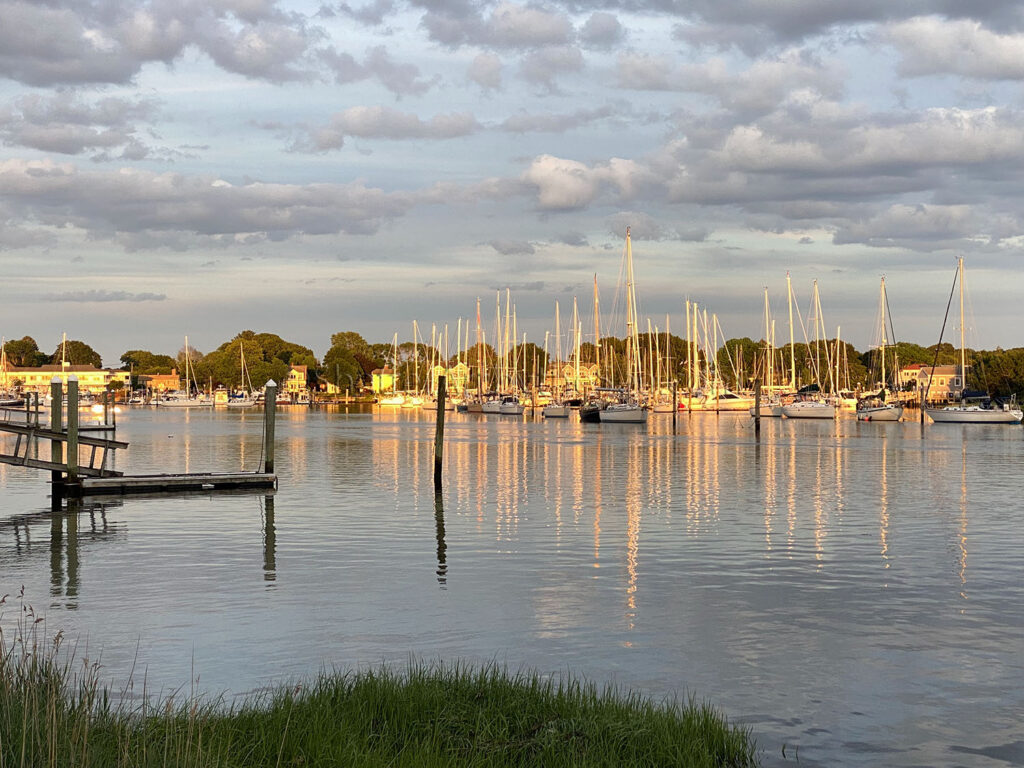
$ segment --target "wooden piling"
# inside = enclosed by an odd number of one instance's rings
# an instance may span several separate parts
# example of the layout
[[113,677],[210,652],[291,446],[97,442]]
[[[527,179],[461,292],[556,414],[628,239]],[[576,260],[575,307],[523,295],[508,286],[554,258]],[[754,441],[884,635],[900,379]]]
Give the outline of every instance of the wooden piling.
[[755,378],[754,387],[754,415],[755,435],[759,440],[761,425],[760,420],[761,416],[760,412],[761,396],[761,381]]
[[435,490],[440,490],[442,485],[443,438],[444,434],[444,418],[446,394],[446,376],[438,376],[438,383],[436,426],[435,434],[434,479]]
[[109,426],[111,409],[110,404],[111,393],[109,390],[105,390],[103,394],[103,426]]
[[67,484],[76,484],[78,480],[79,416],[79,385],[77,377],[72,373],[67,380],[67,451],[66,465],[67,469]]
[[[50,414],[50,430],[54,432],[63,432],[63,387],[61,377],[55,376],[51,379],[50,390],[51,401]],[[63,464],[63,443],[58,440],[51,440],[50,460],[55,464]],[[61,471],[53,470],[51,476],[52,496],[57,497],[61,488],[63,479]]]
[[264,405],[264,452],[265,460],[264,473],[269,474],[274,474],[274,452],[277,384],[271,379],[265,386]]

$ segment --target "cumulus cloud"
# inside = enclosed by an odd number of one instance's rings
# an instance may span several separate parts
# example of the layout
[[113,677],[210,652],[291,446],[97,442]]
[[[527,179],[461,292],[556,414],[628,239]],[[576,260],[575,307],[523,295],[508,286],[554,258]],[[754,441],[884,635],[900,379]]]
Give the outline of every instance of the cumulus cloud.
[[592,203],[604,189],[609,189],[621,197],[630,197],[645,180],[648,174],[641,166],[634,161],[616,158],[611,159],[608,163],[590,167],[580,162],[548,155],[544,155],[534,159],[530,167],[523,175],[523,180],[535,189],[538,204],[542,209],[557,210],[582,209]]
[[688,230],[681,230],[668,225],[646,213],[634,211],[622,211],[607,218],[608,233],[615,237],[624,237],[626,228],[629,227],[632,240],[660,241],[665,240],[692,241],[700,242],[707,239],[708,231],[702,228],[695,228]]
[[196,0],[152,0],[137,4],[74,3],[62,5],[14,0],[0,0],[0,74],[20,82],[38,86],[95,83],[127,83],[133,79],[147,62],[173,63],[190,47],[201,51],[226,70],[250,77],[278,82],[310,77],[314,46],[323,36],[322,30],[309,24],[302,16],[282,11],[273,0],[255,2],[200,2]]
[[543,86],[548,90],[553,92],[557,90],[556,80],[563,75],[582,71],[584,67],[584,61],[581,50],[573,46],[559,46],[540,49],[529,53],[522,58],[520,74],[525,80],[534,84]]
[[539,7],[504,1],[497,4],[485,18],[476,7],[457,3],[450,7],[440,3],[430,3],[421,23],[433,41],[452,47],[471,45],[503,49],[529,49],[570,44],[575,34],[571,20],[563,13]]
[[952,74],[981,79],[1024,79],[1024,33],[1000,34],[985,28],[977,20],[949,20],[934,15],[910,19],[881,28],[877,34],[880,39],[892,45],[901,55],[900,72],[907,76],[924,76],[938,74]]
[[622,89],[661,91],[682,91],[706,94],[717,99],[725,106],[747,116],[769,112],[795,91],[807,90],[830,97],[836,97],[842,93],[841,79],[805,51],[791,50],[775,56],[757,61],[741,72],[732,72],[723,59],[711,59],[700,64],[679,65],[670,57],[633,53],[620,54],[617,63],[617,84]]
[[584,46],[593,49],[609,49],[622,43],[626,36],[625,30],[615,15],[603,12],[594,12],[579,30],[579,37]]
[[149,292],[132,293],[127,291],[96,289],[92,290],[74,291],[45,295],[43,301],[60,302],[95,303],[118,302],[136,302],[163,301],[167,298],[166,294]]
[[412,64],[396,62],[390,55],[384,46],[376,46],[368,49],[364,60],[361,64],[351,54],[340,52],[330,47],[322,49],[319,53],[320,59],[332,72],[336,83],[345,84],[371,79],[375,80],[397,96],[418,95],[425,93],[436,84],[437,78],[426,80],[422,78],[419,68]]
[[989,236],[984,222],[980,221],[976,211],[971,206],[963,205],[946,206],[942,205],[893,205],[866,220],[853,222],[839,228],[836,232],[833,239],[836,244],[858,243],[872,246],[885,247],[901,246],[917,250],[933,250],[952,247],[969,239]]
[[294,144],[294,148],[303,151],[320,152],[343,147],[345,137],[398,140],[413,139],[443,140],[469,135],[481,127],[470,113],[457,113],[435,116],[427,120],[422,120],[416,115],[381,106],[359,106],[350,108],[332,116],[326,125],[307,128],[301,138]]
[[69,90],[48,96],[37,94],[27,94],[17,98],[0,110],[0,139],[7,145],[24,147],[63,154],[79,154],[89,150],[123,148],[122,155],[136,158],[146,156],[149,151],[137,137],[136,121],[150,121],[156,113],[156,103],[150,100],[109,97],[89,103]]
[[497,55],[489,53],[481,53],[476,56],[468,68],[467,77],[485,90],[497,90],[501,88],[502,82],[502,72],[503,66],[501,60]]
[[373,2],[357,7],[353,7],[346,3],[342,3],[337,6],[338,11],[349,17],[369,26],[376,26],[382,24],[385,17],[391,14],[395,8],[394,0],[374,0]]

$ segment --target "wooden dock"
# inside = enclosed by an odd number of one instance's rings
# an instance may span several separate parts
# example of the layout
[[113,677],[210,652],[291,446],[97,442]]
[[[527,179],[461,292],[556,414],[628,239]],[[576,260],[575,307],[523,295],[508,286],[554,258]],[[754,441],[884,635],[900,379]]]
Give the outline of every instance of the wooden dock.
[[69,493],[85,496],[104,495],[157,494],[219,491],[230,490],[275,490],[277,486],[277,475],[259,472],[237,472],[233,473],[203,473],[140,475],[112,477],[84,477],[75,490],[69,489]]
[[[62,380],[56,376],[51,382],[51,429],[40,428],[38,403],[27,411],[24,424],[10,423],[10,413],[0,415],[0,433],[15,437],[14,452],[0,454],[0,463],[50,471],[54,499],[64,496],[72,498],[101,495],[156,494],[179,494],[213,492],[265,492],[272,495],[278,486],[274,470],[274,439],[277,384],[271,380],[265,385],[263,472],[249,472],[164,474],[126,476],[108,467],[108,455],[115,450],[128,448],[127,442],[81,434],[85,428],[80,424],[78,410],[78,380],[73,374],[68,377],[66,423]],[[40,441],[50,442],[49,461],[40,457]],[[108,427],[106,417],[102,425],[92,429],[114,430],[113,422]],[[87,463],[82,462],[80,452],[83,448],[89,450]]]

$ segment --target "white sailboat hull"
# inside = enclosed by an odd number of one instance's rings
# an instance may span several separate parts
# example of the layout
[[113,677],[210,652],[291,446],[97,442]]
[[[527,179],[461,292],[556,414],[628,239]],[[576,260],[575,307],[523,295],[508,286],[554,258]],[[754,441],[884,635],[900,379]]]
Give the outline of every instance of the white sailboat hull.
[[611,404],[604,410],[600,412],[600,423],[646,423],[647,419],[647,411],[638,405],[624,404]]
[[886,405],[884,406],[870,407],[857,410],[857,419],[861,421],[871,421],[898,422],[902,418],[903,412],[903,406]]
[[251,398],[237,398],[229,400],[226,404],[227,407],[231,409],[246,408],[254,407],[256,403],[255,399]]
[[546,405],[542,411],[544,418],[568,418],[570,414],[571,410],[568,405]]
[[155,403],[157,407],[166,408],[208,408],[214,405],[211,400],[192,398],[194,399],[166,400],[158,401]]
[[936,409],[925,409],[928,415],[935,423],[981,423],[1020,424],[1024,418],[1024,412],[1019,409],[990,409],[977,406],[951,406],[946,408]]
[[482,404],[481,412],[485,414],[501,414],[501,405],[500,401],[487,401]]
[[500,405],[499,412],[502,415],[522,415],[524,412],[524,406],[520,403],[504,403]]
[[823,419],[833,419],[836,414],[836,410],[835,406],[825,403],[814,401],[805,401],[788,404],[782,407],[782,414],[786,417],[792,419],[806,419],[810,418]]
[[778,404],[773,404],[761,403],[758,414],[754,406],[749,409],[750,416],[771,417],[781,417],[783,414],[782,406]]

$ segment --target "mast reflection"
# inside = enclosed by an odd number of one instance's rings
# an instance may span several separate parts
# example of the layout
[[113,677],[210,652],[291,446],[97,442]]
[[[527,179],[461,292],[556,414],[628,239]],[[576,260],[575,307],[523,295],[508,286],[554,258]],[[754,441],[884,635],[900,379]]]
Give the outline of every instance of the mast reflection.
[[265,496],[263,503],[264,507],[263,516],[263,566],[264,582],[276,582],[276,536],[275,513],[275,501],[273,496]]

